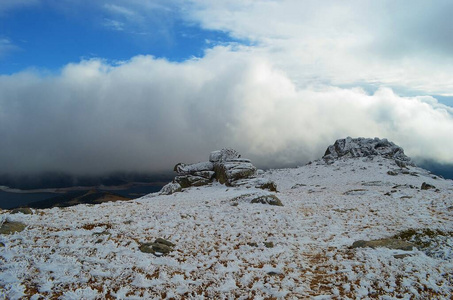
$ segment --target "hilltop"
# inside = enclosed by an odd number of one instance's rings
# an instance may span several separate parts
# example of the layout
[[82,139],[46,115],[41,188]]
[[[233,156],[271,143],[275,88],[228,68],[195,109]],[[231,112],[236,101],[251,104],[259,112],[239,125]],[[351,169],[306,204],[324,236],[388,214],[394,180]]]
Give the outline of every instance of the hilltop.
[[29,214],[1,211],[2,229],[19,226],[14,234],[0,234],[0,297],[12,299],[26,298],[97,299],[233,299],[354,299],[358,298],[449,299],[453,291],[453,181],[443,179],[417,167],[400,147],[384,139],[359,139],[346,138],[337,141],[327,149],[323,158],[296,168],[260,171],[235,151],[225,150],[212,152],[208,161],[191,165],[177,164],[175,181],[161,191],[132,201],[103,203],[95,206],[84,204],[65,208],[35,209]]

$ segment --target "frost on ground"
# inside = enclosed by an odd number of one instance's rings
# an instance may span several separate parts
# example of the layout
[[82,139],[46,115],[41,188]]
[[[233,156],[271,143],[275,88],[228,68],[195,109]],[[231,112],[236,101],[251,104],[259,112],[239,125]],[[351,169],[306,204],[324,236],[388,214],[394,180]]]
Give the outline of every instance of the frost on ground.
[[[376,156],[371,158],[340,158],[327,163],[322,160],[298,168],[266,171],[262,176],[277,183],[278,195],[284,206],[274,206],[246,201],[232,201],[240,196],[263,192],[253,188],[225,186],[217,183],[207,186],[190,188],[171,195],[152,194],[131,202],[118,202],[34,211],[33,215],[2,213],[2,220],[26,223],[25,231],[0,236],[0,298],[15,299],[23,298],[40,299],[54,298],[67,299],[157,299],[164,298],[189,299],[450,299],[453,291],[453,231],[453,182],[436,177],[414,166],[399,167],[394,160]],[[384,248],[349,248],[356,241],[406,236],[414,242],[429,243],[408,251]],[[159,237],[176,244],[169,254],[161,256],[140,252],[141,244],[154,242]],[[434,241],[430,244],[426,237],[413,233],[428,230]],[[427,191],[420,188],[424,182],[436,187]]]

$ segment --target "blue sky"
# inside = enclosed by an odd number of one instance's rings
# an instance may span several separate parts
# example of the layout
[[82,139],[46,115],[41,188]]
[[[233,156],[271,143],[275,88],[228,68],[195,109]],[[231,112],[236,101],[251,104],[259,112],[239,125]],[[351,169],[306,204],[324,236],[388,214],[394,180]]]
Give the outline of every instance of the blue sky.
[[3,0],[0,5],[0,163],[6,173],[29,173],[47,171],[60,171],[81,174],[98,174],[119,171],[168,171],[176,161],[205,161],[203,154],[222,147],[235,147],[262,167],[292,165],[318,158],[329,144],[345,136],[386,137],[403,147],[413,159],[453,163],[451,132],[453,128],[453,19],[449,16],[453,3],[448,0],[359,1],[269,0],[244,1],[172,0]]
[[181,61],[195,57],[202,57],[205,49],[221,43],[230,43],[235,41],[228,33],[217,30],[203,30],[196,24],[184,20],[175,12],[159,12],[158,20],[146,20],[141,24],[115,19],[111,10],[121,8],[112,4],[96,5],[89,7],[68,6],[67,8],[50,4],[44,1],[40,3],[32,3],[28,6],[20,6],[4,11],[0,18],[1,38],[9,44],[4,46],[0,63],[0,70],[2,74],[11,74],[31,68],[52,72],[60,70],[66,64],[92,58],[102,58],[113,62],[127,60],[134,56],[141,54],[146,54],[167,59],[173,61]]

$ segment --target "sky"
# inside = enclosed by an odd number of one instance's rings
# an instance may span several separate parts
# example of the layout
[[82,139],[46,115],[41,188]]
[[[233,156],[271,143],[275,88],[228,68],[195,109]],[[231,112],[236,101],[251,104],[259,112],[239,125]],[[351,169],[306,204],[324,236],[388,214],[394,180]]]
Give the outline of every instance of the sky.
[[337,139],[348,137],[385,137],[404,148],[406,153],[417,161],[429,160],[441,164],[453,164],[453,20],[449,15],[453,8],[451,0],[354,1],[274,0],[229,0],[219,1],[197,0],[1,0],[0,7],[0,172],[11,174],[54,172],[96,175],[120,171],[159,172],[171,170],[176,163],[206,161],[211,150],[233,147],[260,167],[277,167],[301,164],[321,157],[327,147]]

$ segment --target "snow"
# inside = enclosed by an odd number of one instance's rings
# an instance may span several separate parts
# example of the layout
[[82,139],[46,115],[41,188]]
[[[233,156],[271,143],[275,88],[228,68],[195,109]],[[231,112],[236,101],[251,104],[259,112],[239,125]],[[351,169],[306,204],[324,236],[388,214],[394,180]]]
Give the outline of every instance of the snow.
[[[10,235],[0,235],[0,240],[5,246],[0,249],[0,298],[15,299],[32,296],[36,299],[56,298],[65,299],[156,299],[173,297],[177,299],[265,299],[271,297],[285,299],[356,299],[360,298],[405,299],[449,298],[452,292],[453,270],[452,239],[440,240],[441,245],[432,256],[418,249],[411,251],[366,248],[348,249],[354,241],[386,238],[410,228],[427,228],[453,232],[453,182],[436,177],[424,170],[409,165],[410,174],[388,175],[387,171],[400,169],[393,160],[376,157],[374,159],[352,158],[335,160],[332,164],[318,161],[297,168],[265,171],[262,176],[277,183],[283,207],[231,201],[239,196],[264,193],[252,187],[228,187],[218,184],[190,189],[170,195],[152,194],[133,201],[37,210],[31,215],[2,213],[1,218],[28,224],[27,230]],[[168,256],[157,257],[139,250],[140,243],[151,242],[160,237],[177,244]],[[419,189],[423,181],[433,185],[440,191]],[[264,242],[272,242],[275,246],[267,248]]]

